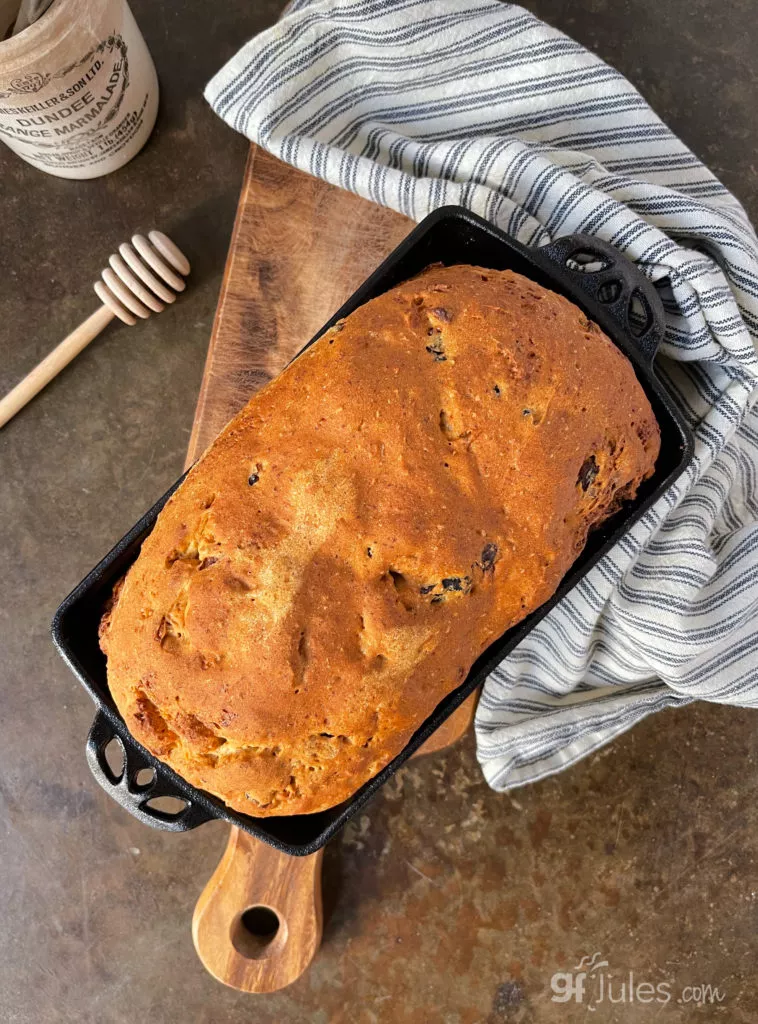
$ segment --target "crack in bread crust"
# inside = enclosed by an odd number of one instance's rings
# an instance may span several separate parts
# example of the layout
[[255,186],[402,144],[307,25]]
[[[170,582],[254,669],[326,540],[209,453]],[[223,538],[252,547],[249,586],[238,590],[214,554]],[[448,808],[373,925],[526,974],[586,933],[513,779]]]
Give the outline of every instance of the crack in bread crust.
[[491,642],[551,596],[586,541],[588,531],[618,508],[653,471],[659,448],[659,429],[630,363],[575,305],[519,275],[463,266],[434,267],[358,309],[303,353],[236,416],[170,499],[102,621],[102,638],[112,695],[135,738],[187,779],[247,814],[313,813],[345,800],[399,752],[417,728]]

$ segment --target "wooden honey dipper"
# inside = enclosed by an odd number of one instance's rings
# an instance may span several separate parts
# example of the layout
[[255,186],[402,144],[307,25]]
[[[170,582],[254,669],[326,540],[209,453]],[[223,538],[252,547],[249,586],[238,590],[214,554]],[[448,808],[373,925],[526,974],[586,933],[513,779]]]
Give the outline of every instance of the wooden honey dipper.
[[125,243],[109,259],[109,266],[102,271],[102,279],[95,282],[94,289],[103,305],[74,330],[17,385],[0,402],[0,429],[43,388],[72,360],[116,317],[131,327],[140,319],[147,319],[152,312],[161,312],[185,287],[184,278],[190,273],[190,264],[182,252],[165,234],[153,230],[145,237],[139,234],[132,236],[131,244]]

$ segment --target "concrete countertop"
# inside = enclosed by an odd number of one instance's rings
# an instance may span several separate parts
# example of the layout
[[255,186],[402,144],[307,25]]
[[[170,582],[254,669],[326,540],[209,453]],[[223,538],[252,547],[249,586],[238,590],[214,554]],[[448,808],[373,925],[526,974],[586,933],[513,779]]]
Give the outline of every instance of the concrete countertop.
[[[138,824],[97,788],[82,755],[93,706],[52,650],[47,627],[61,598],[179,473],[186,448],[247,147],[206,108],[202,85],[241,42],[277,17],[279,2],[159,4],[133,0],[133,8],[159,69],[163,99],[156,132],[141,156],[112,176],[86,183],[49,178],[0,149],[0,388],[5,391],[96,305],[90,286],[110,252],[134,231],[157,226],[175,236],[194,262],[192,285],[177,306],[135,329],[112,327],[0,434],[0,518],[5,538],[0,608],[0,921],[0,1018],[4,1022],[263,1024],[406,1021],[469,1024],[595,1021],[755,1021],[758,891],[757,720],[753,711],[698,704],[649,719],[610,747],[559,776],[504,797],[491,792],[480,777],[471,737],[454,749],[407,767],[327,851],[325,865],[326,926],[322,950],[310,971],[288,991],[267,997],[244,996],[213,982],[196,959],[189,930],[193,906],[224,848],[227,827],[218,822],[186,835],[161,834]],[[615,64],[758,219],[758,75],[754,0],[585,0],[527,0],[527,6]],[[635,981],[668,986],[670,1002],[600,1004],[552,1003],[551,978],[599,950],[619,986],[632,970]],[[687,986],[717,986],[725,1001],[697,1007]]]

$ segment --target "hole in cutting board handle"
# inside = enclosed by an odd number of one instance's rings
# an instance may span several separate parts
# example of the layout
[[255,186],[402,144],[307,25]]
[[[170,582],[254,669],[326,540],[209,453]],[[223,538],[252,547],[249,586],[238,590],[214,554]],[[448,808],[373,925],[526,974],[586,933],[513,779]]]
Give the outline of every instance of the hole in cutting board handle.
[[269,958],[279,952],[286,942],[287,936],[287,927],[275,910],[265,905],[255,905],[246,909],[234,922],[231,935],[232,943],[237,952],[249,959],[260,960]]

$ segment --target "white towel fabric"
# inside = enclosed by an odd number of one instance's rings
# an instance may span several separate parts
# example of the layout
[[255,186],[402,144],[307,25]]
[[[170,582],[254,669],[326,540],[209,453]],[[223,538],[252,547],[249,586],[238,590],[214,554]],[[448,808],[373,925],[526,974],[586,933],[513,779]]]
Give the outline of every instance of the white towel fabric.
[[494,0],[295,0],[280,22],[248,43],[209,83],[205,96],[221,117],[278,158],[418,220],[442,204],[467,206],[530,246],[578,231],[593,234],[615,245],[663,290],[668,332],[656,363],[659,376],[678,402],[696,434],[696,459],[690,470],[491,675],[486,682],[476,719],[479,758],[487,780],[496,790],[524,784],[561,769],[604,744],[652,711],[701,699],[740,705],[758,705],[758,361],[752,340],[758,337],[758,242],[741,205],[655,115],[632,85],[600,59],[519,7]]

